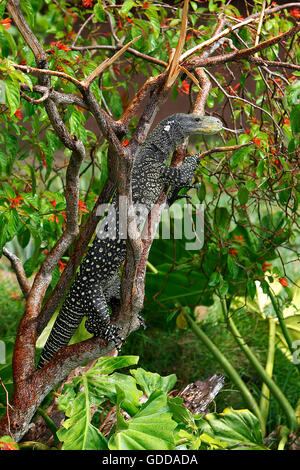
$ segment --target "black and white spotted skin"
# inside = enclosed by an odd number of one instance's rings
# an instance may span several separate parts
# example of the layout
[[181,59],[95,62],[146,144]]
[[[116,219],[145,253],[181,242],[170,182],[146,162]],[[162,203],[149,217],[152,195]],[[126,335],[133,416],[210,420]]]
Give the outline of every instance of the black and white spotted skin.
[[[85,327],[88,331],[96,336],[112,341],[117,345],[122,341],[119,330],[110,323],[110,312],[108,306],[118,299],[120,286],[119,269],[126,256],[126,241],[123,233],[121,238],[118,224],[110,224],[107,216],[101,224],[100,228],[81,265],[75,280],[68,293],[43,350],[38,367],[42,367],[44,363],[49,361],[58,350],[69,343],[70,339],[85,315],[86,319]],[[179,189],[190,185],[195,171],[199,163],[197,156],[188,156],[180,168],[168,167],[166,163],[169,156],[190,134],[213,134],[219,132],[222,128],[222,122],[217,118],[208,116],[202,117],[196,115],[179,113],[166,118],[157,125],[137,151],[132,170],[132,195],[133,203],[139,206],[136,210],[139,214],[139,227],[145,221],[148,213],[156,202],[166,184],[171,185],[171,194],[170,199],[172,203]],[[119,219],[119,208],[118,199],[116,196],[110,205],[115,212],[115,220]]]

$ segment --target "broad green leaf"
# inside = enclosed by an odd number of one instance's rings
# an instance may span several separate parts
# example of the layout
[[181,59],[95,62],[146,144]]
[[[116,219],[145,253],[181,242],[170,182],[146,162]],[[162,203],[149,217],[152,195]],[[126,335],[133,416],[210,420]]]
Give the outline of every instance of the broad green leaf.
[[105,12],[104,8],[102,4],[102,0],[98,0],[94,7],[94,11],[96,19],[101,22],[105,21]]
[[233,449],[237,447],[251,450],[252,449],[268,450],[263,445],[259,422],[255,415],[248,410],[235,410],[231,408],[227,408],[221,413],[211,413],[205,416],[206,424],[200,423],[200,430],[223,442],[227,443],[229,447]]
[[127,367],[138,364],[139,356],[119,356],[117,357],[102,357],[98,359],[95,365],[91,368],[89,372],[93,373],[94,371],[103,374],[110,374],[116,370],[125,367]]
[[174,430],[177,426],[176,422],[172,420],[172,414],[168,406],[168,399],[167,394],[161,391],[156,391],[151,394],[147,402],[143,405],[138,413],[132,418],[127,421],[127,429],[122,430],[114,434],[109,441],[108,446],[110,450],[171,450],[175,448],[174,434]]
[[141,368],[130,370],[130,371],[137,383],[142,389],[149,398],[151,393],[157,390],[168,392],[173,388],[178,378],[173,374],[163,377],[156,373],[148,372]]
[[124,2],[121,9],[119,10],[119,14],[123,16],[126,16],[133,7],[136,6],[136,2],[129,0],[128,0]]
[[153,28],[154,36],[157,40],[160,34],[160,21],[156,8],[152,6],[144,10],[144,13],[148,18]]
[[247,202],[249,198],[249,193],[248,189],[244,186],[241,186],[238,191],[238,198],[241,205],[245,205]]
[[57,435],[59,439],[63,442],[62,450],[100,450],[107,449],[107,443],[106,439],[99,430],[90,423],[91,419],[91,410],[90,412],[91,403],[87,384],[85,384],[84,390],[77,395],[72,404],[71,417],[65,421],[62,428],[58,430]]

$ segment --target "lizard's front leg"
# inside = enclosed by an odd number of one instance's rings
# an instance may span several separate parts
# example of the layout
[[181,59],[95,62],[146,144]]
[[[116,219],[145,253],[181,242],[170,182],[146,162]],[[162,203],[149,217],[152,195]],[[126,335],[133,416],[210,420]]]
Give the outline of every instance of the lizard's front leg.
[[181,197],[177,195],[182,188],[194,188],[199,186],[197,185],[191,184],[196,170],[199,164],[199,161],[197,155],[193,155],[187,157],[181,167],[165,167],[163,168],[161,176],[164,182],[171,185],[171,190],[168,196],[167,202],[170,206],[177,199]]

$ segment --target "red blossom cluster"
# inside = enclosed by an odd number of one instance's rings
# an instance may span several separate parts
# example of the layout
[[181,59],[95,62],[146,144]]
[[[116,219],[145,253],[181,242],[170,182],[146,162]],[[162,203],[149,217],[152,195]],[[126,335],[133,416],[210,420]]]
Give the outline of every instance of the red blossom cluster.
[[237,250],[233,248],[232,247],[229,251],[229,254],[233,256],[233,257],[237,257],[238,253],[238,250]]
[[[235,235],[234,238],[233,242],[237,244],[242,247],[244,246],[245,241],[243,235]],[[230,248],[228,252],[231,256],[236,257],[237,257],[238,253],[238,249],[234,248]]]
[[262,269],[264,272],[269,271],[272,266],[272,264],[271,263],[263,262],[262,265]]
[[263,143],[262,139],[259,139],[255,137],[252,138],[253,143],[257,146],[262,147],[262,141]]
[[90,7],[91,9],[93,6],[93,0],[82,0],[82,5],[86,8]]
[[79,199],[79,205],[78,203],[79,209],[79,215],[82,215],[84,213],[89,213],[89,211],[86,207],[85,202],[83,202],[83,201]]
[[181,87],[177,86],[177,89],[180,95],[183,96],[183,94],[189,94],[190,90],[190,84],[185,80],[183,80]]
[[299,8],[295,8],[291,10],[290,10],[289,14],[295,18],[298,19],[300,19],[300,10]]
[[57,42],[52,42],[50,43],[52,47],[52,51],[54,52],[54,47],[55,47],[60,50],[69,51],[71,50],[71,48],[65,44],[60,41],[55,41]]
[[287,287],[288,285],[288,279],[284,278],[280,278],[279,281],[282,286]]
[[12,198],[8,197],[8,198],[10,202],[10,206],[8,207],[13,208],[17,208],[21,206],[23,202],[23,200],[22,196],[18,196],[14,198]]
[[63,272],[63,271],[65,268],[67,264],[68,263],[63,262],[60,260],[58,261],[59,271],[60,273]]
[[20,108],[18,109],[17,110],[14,115],[16,116],[14,117],[17,117],[20,121],[22,119],[21,110]]
[[5,29],[9,29],[11,26],[11,20],[12,22],[11,18],[7,18],[0,20],[0,22],[4,27]]

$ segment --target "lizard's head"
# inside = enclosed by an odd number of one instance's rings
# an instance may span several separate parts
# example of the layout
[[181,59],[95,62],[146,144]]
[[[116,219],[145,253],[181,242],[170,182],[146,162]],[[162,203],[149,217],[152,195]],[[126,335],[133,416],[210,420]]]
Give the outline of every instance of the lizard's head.
[[183,114],[179,113],[172,117],[176,117],[175,121],[181,128],[183,133],[187,136],[194,134],[213,134],[217,133],[221,131],[223,127],[223,125],[220,119],[212,116],[200,116],[196,114]]

